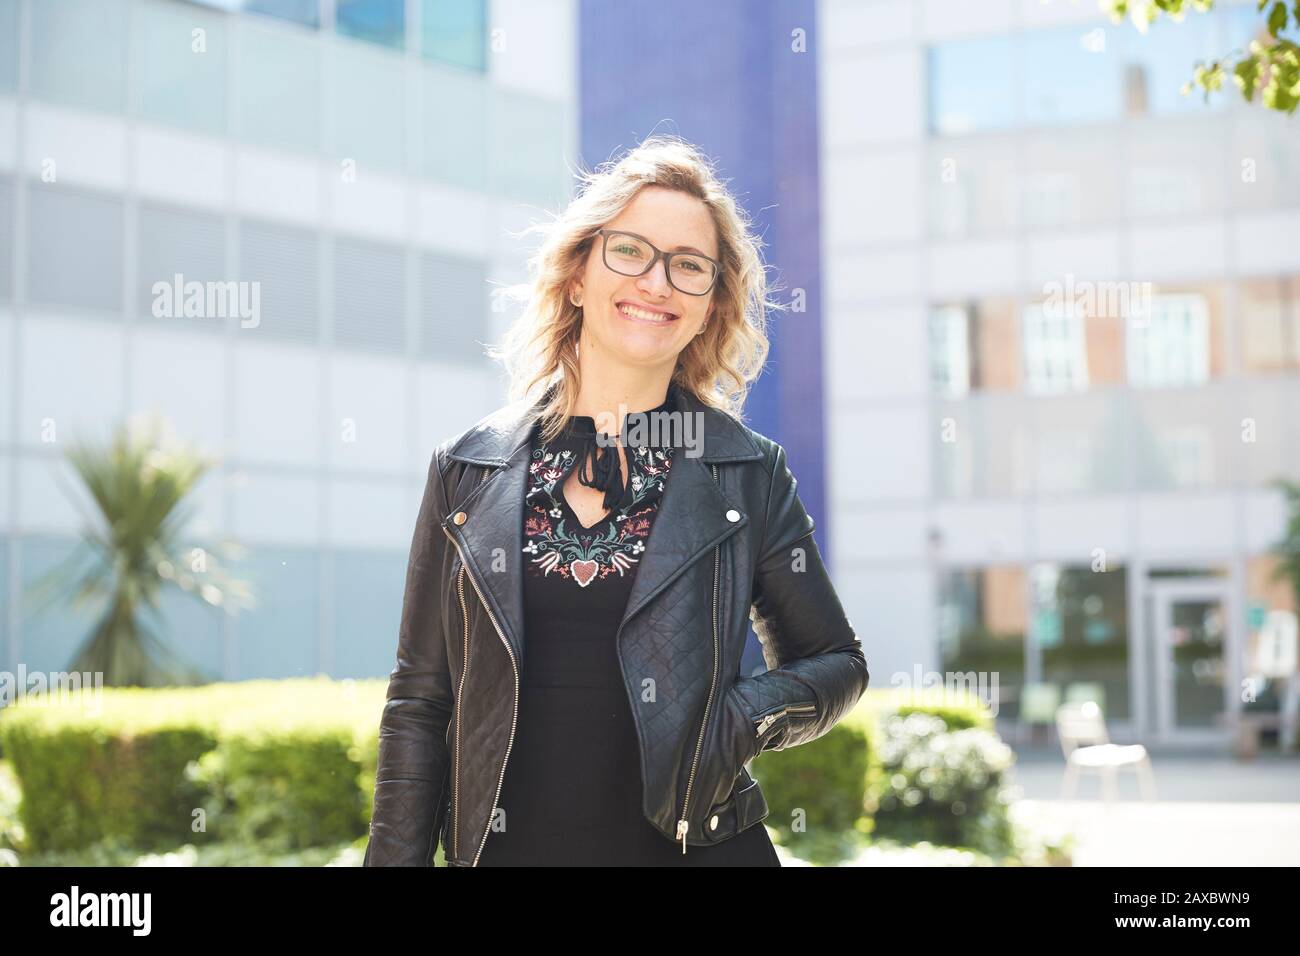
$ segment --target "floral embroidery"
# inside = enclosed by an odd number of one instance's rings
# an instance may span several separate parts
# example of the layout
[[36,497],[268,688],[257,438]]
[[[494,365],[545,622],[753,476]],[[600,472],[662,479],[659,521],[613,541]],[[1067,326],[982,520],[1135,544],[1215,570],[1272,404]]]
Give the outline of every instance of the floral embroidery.
[[524,552],[531,556],[529,566],[531,574],[549,575],[552,571],[584,588],[617,572],[621,576],[635,565],[645,551],[654,516],[672,464],[672,448],[626,447],[630,489],[624,496],[624,502],[590,528],[584,528],[563,499],[561,488],[576,462],[577,451],[542,444],[534,448],[529,468],[530,486],[525,501]]

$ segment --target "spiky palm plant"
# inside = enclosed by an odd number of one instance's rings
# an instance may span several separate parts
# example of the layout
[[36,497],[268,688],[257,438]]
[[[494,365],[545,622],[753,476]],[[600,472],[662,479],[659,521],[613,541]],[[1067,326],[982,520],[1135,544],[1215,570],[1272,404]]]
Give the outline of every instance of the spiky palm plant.
[[[159,598],[170,585],[230,614],[253,603],[247,583],[230,577],[204,547],[187,548],[180,538],[193,510],[183,502],[213,462],[172,441],[159,443],[161,424],[156,416],[118,427],[106,449],[77,440],[66,455],[98,511],[87,518],[79,548],[32,586],[39,609],[68,596],[74,605],[104,603],[103,614],[68,666],[71,671],[101,673],[107,686],[161,686],[203,683],[210,679],[175,653],[162,638],[144,624],[142,611],[151,610],[163,624]],[[222,551],[235,556],[239,548],[227,542]]]

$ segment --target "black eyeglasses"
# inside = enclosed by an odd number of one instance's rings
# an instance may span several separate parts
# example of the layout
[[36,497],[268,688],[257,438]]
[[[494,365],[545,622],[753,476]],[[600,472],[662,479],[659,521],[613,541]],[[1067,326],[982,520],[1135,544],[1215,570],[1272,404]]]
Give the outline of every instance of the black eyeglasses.
[[713,287],[720,272],[720,262],[702,254],[685,252],[663,252],[642,236],[620,230],[600,229],[595,234],[603,237],[602,257],[606,267],[619,274],[636,277],[645,274],[662,258],[669,283],[683,293],[696,296],[707,295]]

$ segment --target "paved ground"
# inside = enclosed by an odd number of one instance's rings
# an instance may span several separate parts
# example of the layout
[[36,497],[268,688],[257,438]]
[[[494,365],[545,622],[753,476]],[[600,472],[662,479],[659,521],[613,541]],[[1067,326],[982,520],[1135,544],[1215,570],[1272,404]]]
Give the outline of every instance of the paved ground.
[[1142,800],[1136,777],[1130,770],[1121,774],[1117,802],[1104,803],[1096,776],[1083,776],[1072,800],[1060,799],[1065,760],[1057,750],[1018,750],[1014,781],[1023,791],[1015,813],[1036,828],[1070,829],[1078,838],[1075,866],[1168,865],[1210,867],[1227,865],[1300,866],[1300,756],[1265,753],[1248,762],[1221,753],[1151,752],[1157,800]]
[[[1274,753],[1263,753],[1252,761],[1242,761],[1218,752],[1192,753],[1185,751],[1163,752],[1153,749],[1150,754],[1158,801],[1300,803],[1300,755],[1285,756]],[[1054,750],[1034,749],[1017,749],[1014,779],[1023,789],[1023,798],[1041,800],[1061,799],[1065,762],[1058,747]],[[1094,775],[1082,775],[1073,797],[1083,801],[1100,800],[1101,791],[1099,779]],[[1137,778],[1130,769],[1119,775],[1118,792],[1121,801],[1141,799]]]

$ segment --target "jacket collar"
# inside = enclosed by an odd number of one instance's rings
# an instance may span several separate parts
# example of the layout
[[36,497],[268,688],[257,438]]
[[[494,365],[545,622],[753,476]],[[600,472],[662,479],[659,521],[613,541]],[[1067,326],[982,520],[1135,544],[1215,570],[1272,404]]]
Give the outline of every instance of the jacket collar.
[[[522,527],[532,429],[546,395],[528,406],[513,405],[473,427],[448,453],[450,458],[495,468],[485,481],[478,484],[442,522],[443,530],[458,543],[467,570],[519,662],[524,658],[523,552]],[[620,627],[707,552],[762,515],[749,515],[736,489],[729,494],[714,478],[711,466],[716,463],[754,461],[764,456],[745,428],[724,412],[708,407],[683,389],[676,390],[678,410],[703,414],[703,453],[676,453],[647,549],[638,567]],[[463,513],[460,524],[453,519]]]
[[[553,386],[534,401],[522,400],[507,406],[477,423],[449,450],[448,458],[483,465],[503,466],[520,447],[530,442],[532,429],[540,417],[540,412]],[[694,394],[673,384],[670,388],[670,398],[675,398],[676,409],[700,425],[696,432],[702,435],[703,451],[698,457],[705,463],[754,460],[764,457],[743,425],[727,413],[701,402]]]

